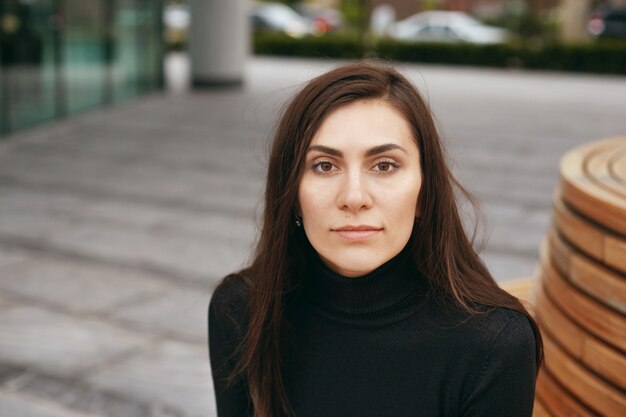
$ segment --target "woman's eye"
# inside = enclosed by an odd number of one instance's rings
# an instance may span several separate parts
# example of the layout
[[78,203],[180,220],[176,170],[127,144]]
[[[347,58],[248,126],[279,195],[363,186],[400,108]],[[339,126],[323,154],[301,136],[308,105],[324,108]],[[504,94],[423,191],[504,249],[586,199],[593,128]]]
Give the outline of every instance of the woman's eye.
[[398,166],[397,164],[389,161],[378,162],[374,167],[374,170],[380,172],[390,172],[395,170]]
[[384,172],[386,172],[390,170],[391,168],[391,164],[387,163],[388,162],[385,162],[378,164],[378,170]]
[[325,172],[328,172],[332,170],[333,166],[332,164],[327,162],[324,162],[320,164],[320,169]]
[[329,173],[336,170],[337,168],[335,165],[330,162],[326,161],[321,161],[323,162],[316,163],[313,167],[314,170],[321,173]]

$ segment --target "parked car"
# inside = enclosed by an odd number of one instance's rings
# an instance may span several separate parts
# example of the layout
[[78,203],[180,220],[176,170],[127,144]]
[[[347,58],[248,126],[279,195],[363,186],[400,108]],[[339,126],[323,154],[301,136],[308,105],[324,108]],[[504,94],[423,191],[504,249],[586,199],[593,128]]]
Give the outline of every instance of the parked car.
[[314,33],[315,34],[322,35],[328,32],[339,30],[343,27],[343,17],[340,11],[334,8],[315,3],[299,3],[291,5],[291,6],[295,11],[309,21]]
[[589,19],[587,25],[587,29],[590,34],[596,37],[603,38],[626,38],[626,7],[620,8],[607,8],[599,10],[592,14]]
[[313,32],[310,22],[287,5],[280,3],[265,2],[263,3],[254,3],[251,8],[250,13],[251,25],[253,32],[276,32],[283,33],[295,38],[300,38],[312,34]]
[[437,11],[429,11],[416,14],[390,25],[387,31],[387,35],[394,39],[406,41],[444,42],[455,43],[494,44],[505,43],[510,38],[507,30],[485,25],[465,13],[459,12]]

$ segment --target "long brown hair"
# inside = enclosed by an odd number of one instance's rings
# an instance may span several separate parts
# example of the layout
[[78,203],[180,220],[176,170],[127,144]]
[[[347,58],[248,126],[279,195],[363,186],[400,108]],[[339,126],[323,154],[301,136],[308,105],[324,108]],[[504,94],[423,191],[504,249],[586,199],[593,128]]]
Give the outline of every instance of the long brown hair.
[[383,99],[400,111],[411,125],[421,160],[423,182],[418,201],[420,217],[416,223],[408,243],[416,265],[428,280],[431,290],[443,305],[455,305],[471,314],[480,314],[481,306],[503,307],[517,311],[528,317],[535,333],[537,344],[537,367],[543,359],[541,337],[535,322],[518,299],[499,288],[472,246],[473,238],[469,239],[464,229],[454,191],[475,205],[475,200],[456,180],[447,166],[443,147],[428,105],[410,82],[393,68],[377,63],[362,62],[341,66],[311,80],[292,100],[279,119],[269,157],[262,229],[251,266],[240,273],[248,285],[248,302],[249,324],[240,348],[238,361],[230,380],[242,375],[246,377],[254,409],[254,417],[278,417],[294,415],[286,395],[281,373],[283,346],[287,325],[284,313],[289,295],[298,287],[306,260],[303,247],[306,242],[304,232],[295,225],[298,192],[306,150],[325,117],[342,105],[359,100]]

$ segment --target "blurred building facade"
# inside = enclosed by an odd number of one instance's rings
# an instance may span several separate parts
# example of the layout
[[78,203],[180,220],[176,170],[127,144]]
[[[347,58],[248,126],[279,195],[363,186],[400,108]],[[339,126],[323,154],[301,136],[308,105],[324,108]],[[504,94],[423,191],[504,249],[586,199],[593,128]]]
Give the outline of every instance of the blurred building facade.
[[94,108],[124,101],[163,88],[162,57],[162,2],[158,0],[1,0],[0,5],[0,135],[20,130],[44,122],[61,118]]

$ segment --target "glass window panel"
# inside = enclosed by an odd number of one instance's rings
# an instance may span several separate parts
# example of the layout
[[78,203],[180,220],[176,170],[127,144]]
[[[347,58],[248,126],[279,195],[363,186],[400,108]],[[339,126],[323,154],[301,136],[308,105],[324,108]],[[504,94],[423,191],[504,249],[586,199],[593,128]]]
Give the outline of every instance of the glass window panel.
[[63,3],[64,31],[62,50],[68,112],[73,113],[104,104],[107,73],[105,57],[105,2],[101,0],[65,0]]
[[161,11],[162,6],[161,1],[141,0],[137,0],[138,8],[140,12],[139,25],[137,34],[141,45],[139,64],[139,87],[141,92],[149,92],[160,88],[160,83],[162,59],[162,45],[161,20],[162,16]]
[[55,117],[55,83],[56,79],[55,64],[55,50],[54,46],[55,34],[54,5],[52,0],[3,0],[0,6],[0,39],[2,63],[2,94],[1,101],[4,114],[0,119],[0,131],[17,130],[51,119]]
[[[0,42],[0,136],[8,131],[8,127],[5,121],[5,117],[7,117],[7,114],[5,110],[7,106],[4,100],[5,98],[4,92],[5,86],[4,78],[4,73],[2,69],[2,45]],[[1,16],[1,10],[0,13]]]
[[[161,25],[162,0],[0,0],[0,134],[20,129],[59,116],[98,107],[111,99],[121,101],[160,88],[162,52]],[[107,43],[107,32],[110,28],[111,43]]]
[[138,30],[140,23],[141,11],[137,9],[137,0],[116,0],[115,5],[113,23],[114,40],[113,49],[112,75],[113,79],[113,96],[115,101],[122,101],[137,95],[139,91],[140,58],[142,45],[138,36]]

